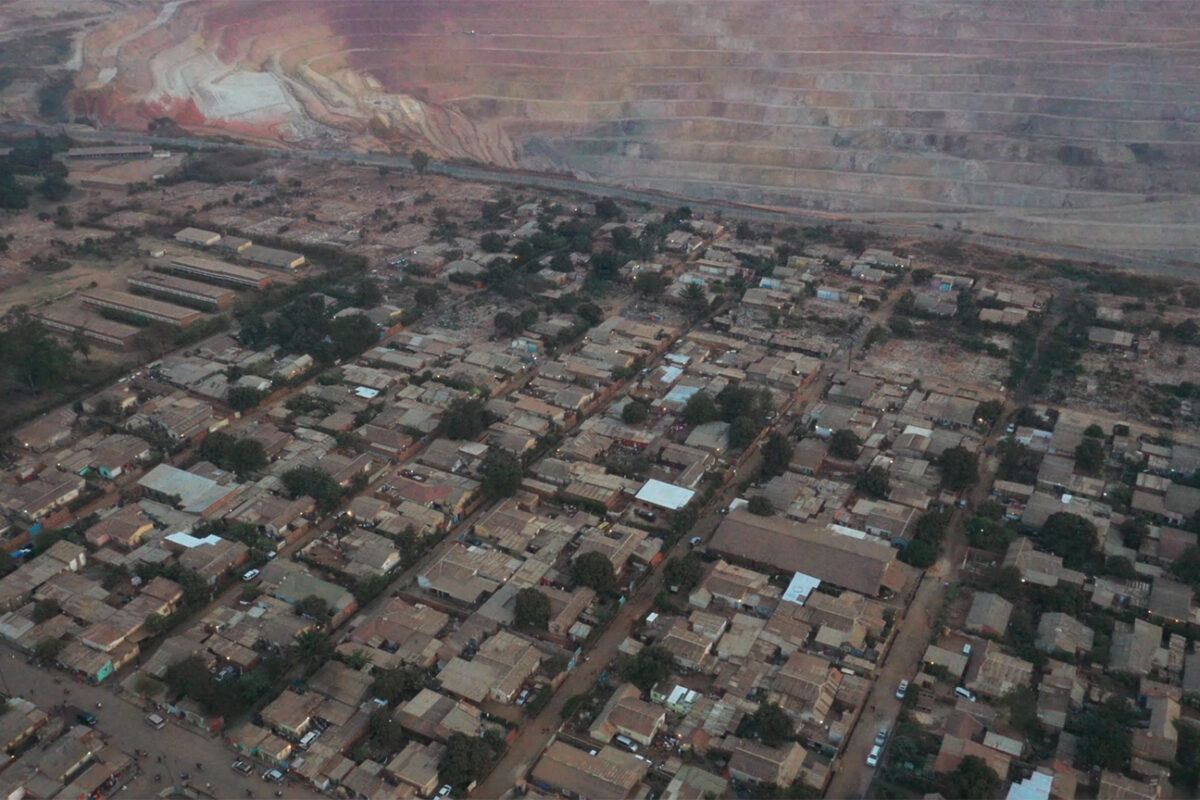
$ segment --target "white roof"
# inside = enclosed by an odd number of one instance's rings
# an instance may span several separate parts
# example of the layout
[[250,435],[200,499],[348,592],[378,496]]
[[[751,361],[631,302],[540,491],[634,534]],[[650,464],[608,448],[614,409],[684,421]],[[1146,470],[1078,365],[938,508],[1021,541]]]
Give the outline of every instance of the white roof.
[[654,479],[650,479],[644,484],[635,497],[637,500],[669,510],[677,510],[686,506],[695,495],[695,491]]
[[782,596],[783,600],[802,606],[811,592],[817,588],[821,581],[817,578],[800,572],[796,572]]
[[373,399],[379,395],[379,390],[363,386],[359,386],[355,388],[356,396],[363,399]]
[[1039,771],[1035,771],[1028,779],[1012,783],[1009,789],[1006,800],[1048,800],[1053,782],[1053,775]]
[[215,545],[221,541],[221,537],[211,534],[202,538],[193,536],[187,533],[181,532],[176,532],[165,536],[166,540],[189,549],[204,545]]

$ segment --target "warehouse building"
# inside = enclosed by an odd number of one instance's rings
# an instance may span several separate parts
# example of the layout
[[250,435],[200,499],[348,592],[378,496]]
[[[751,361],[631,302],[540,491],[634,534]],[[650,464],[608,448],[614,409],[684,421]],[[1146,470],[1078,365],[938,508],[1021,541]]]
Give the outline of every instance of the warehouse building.
[[221,239],[221,235],[216,232],[190,227],[186,227],[174,234],[175,240],[183,244],[196,247],[207,247],[215,244]]
[[130,289],[136,292],[207,310],[220,310],[232,303],[236,296],[232,289],[216,286],[165,274],[146,271],[131,276],[126,280]]
[[271,284],[273,278],[261,272],[212,259],[189,256],[173,257],[168,266],[159,269],[206,282],[242,288],[264,289]]
[[153,154],[153,148],[148,145],[131,145],[127,146],[106,146],[69,148],[64,155],[68,159],[94,159],[117,158],[150,158]]
[[93,289],[80,295],[82,303],[97,308],[106,309],[149,321],[159,322],[178,328],[186,328],[200,319],[203,315],[199,311],[123,292],[101,289]]
[[257,245],[251,245],[240,251],[240,256],[254,264],[285,270],[292,270],[303,266],[306,262],[305,256],[298,253]]
[[121,348],[130,347],[135,337],[142,331],[134,326],[82,313],[77,309],[49,308],[39,312],[37,316],[46,327],[56,331],[71,334],[79,330],[85,337],[101,344]]

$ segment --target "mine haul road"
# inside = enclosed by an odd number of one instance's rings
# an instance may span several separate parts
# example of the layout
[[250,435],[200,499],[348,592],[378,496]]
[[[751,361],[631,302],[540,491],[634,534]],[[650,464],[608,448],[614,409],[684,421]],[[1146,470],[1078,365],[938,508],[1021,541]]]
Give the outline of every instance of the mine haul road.
[[[750,221],[776,224],[809,225],[829,224],[863,233],[971,244],[997,251],[1039,258],[1072,260],[1175,279],[1200,279],[1200,266],[1172,262],[1146,255],[1131,256],[1044,241],[1016,239],[981,233],[947,230],[933,224],[878,222],[844,215],[743,204],[619,186],[572,177],[450,162],[430,162],[428,172],[469,181],[533,187],[663,206],[677,204]],[[412,169],[409,159],[398,155],[330,150],[306,150],[246,144],[229,139],[203,138],[167,138],[131,131],[89,129],[76,125],[45,125],[9,122],[0,124],[0,133],[24,133],[39,131],[48,134],[64,133],[80,141],[155,144],[204,150],[230,148],[276,155],[287,152],[291,157],[311,161],[340,161],[369,166]]]

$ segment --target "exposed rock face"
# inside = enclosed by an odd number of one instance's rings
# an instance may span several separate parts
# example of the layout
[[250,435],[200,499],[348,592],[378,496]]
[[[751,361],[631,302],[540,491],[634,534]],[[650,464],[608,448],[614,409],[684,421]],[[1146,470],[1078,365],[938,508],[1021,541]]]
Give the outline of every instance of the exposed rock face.
[[323,146],[419,146],[432,152],[510,166],[555,167],[616,182],[745,201],[922,221],[959,218],[978,229],[1191,257],[1200,218],[1200,83],[1200,4],[1149,0],[1079,2],[943,0],[219,0],[206,3],[149,3],[92,32],[85,41],[77,108],[132,127],[164,114],[179,122]]

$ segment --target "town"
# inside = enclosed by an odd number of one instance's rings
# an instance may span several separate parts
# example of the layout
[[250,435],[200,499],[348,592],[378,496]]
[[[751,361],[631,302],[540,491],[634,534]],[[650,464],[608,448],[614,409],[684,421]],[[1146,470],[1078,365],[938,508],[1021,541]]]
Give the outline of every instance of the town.
[[63,177],[0,219],[7,311],[0,347],[10,429],[0,486],[1,788],[15,800],[107,796],[426,798],[958,797],[1020,800],[1194,797],[1200,781],[1200,622],[1193,592],[1200,583],[1200,285],[933,241],[891,241],[826,226],[787,227],[599,197],[469,183],[425,172],[322,163],[240,150],[182,153],[145,146],[78,147],[38,135],[0,155]]

